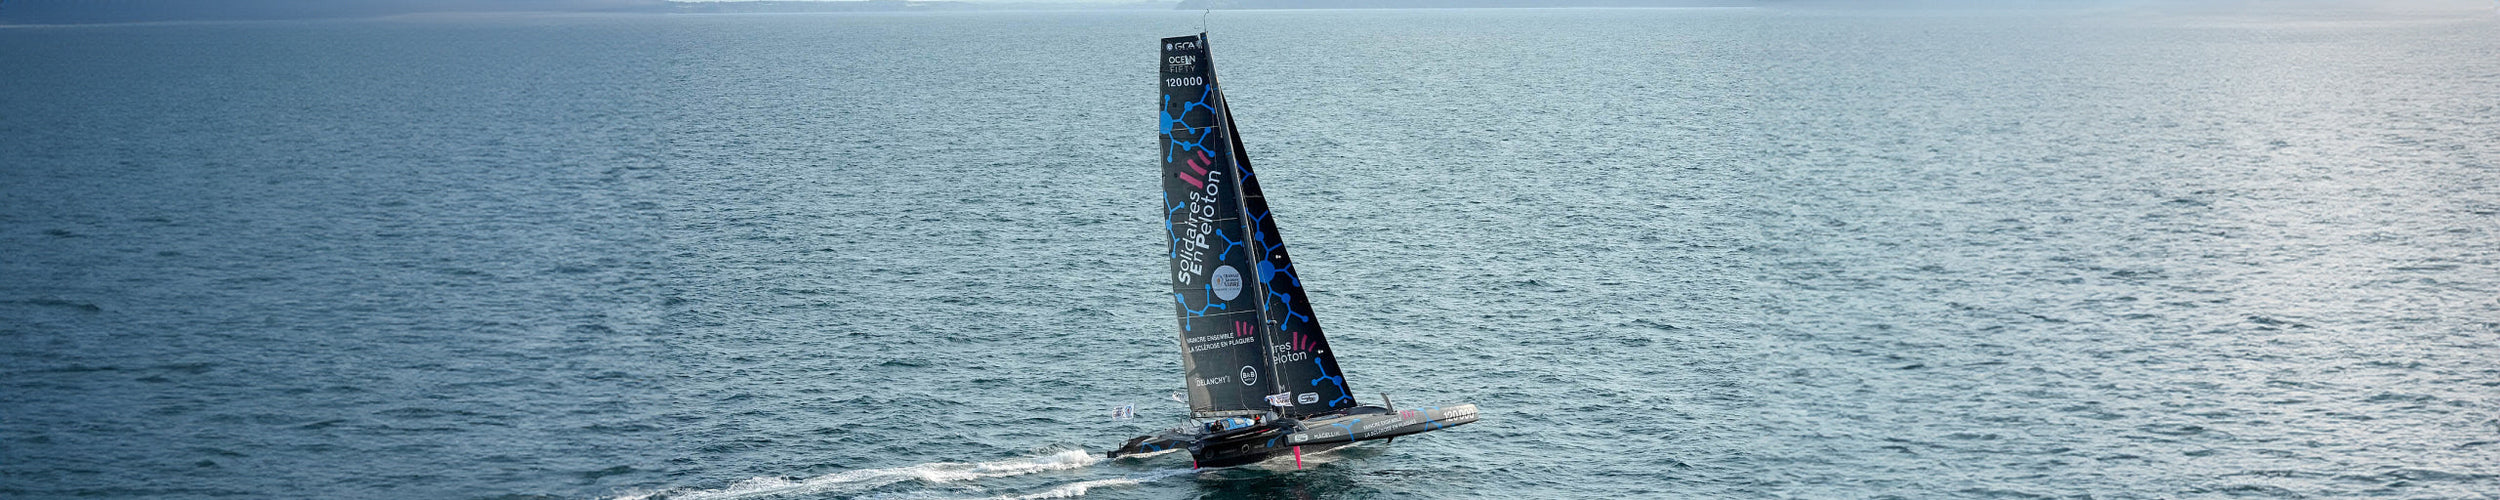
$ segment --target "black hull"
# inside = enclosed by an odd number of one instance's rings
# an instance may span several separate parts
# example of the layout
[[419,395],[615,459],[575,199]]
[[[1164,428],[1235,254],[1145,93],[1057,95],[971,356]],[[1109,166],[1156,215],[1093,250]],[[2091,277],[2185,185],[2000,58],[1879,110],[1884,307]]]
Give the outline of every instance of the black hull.
[[1343,442],[1318,445],[1267,447],[1237,450],[1228,455],[1205,456],[1193,455],[1193,465],[1198,468],[1211,468],[1230,467],[1254,464],[1268,460],[1297,455],[1309,455],[1353,444],[1352,442]]
[[1459,405],[1447,408],[1431,407],[1394,412],[1377,406],[1357,407],[1343,414],[1313,417],[1306,420],[1281,419],[1256,426],[1210,433],[1194,427],[1185,427],[1132,439],[1119,448],[1106,453],[1107,457],[1154,454],[1177,450],[1190,451],[1195,467],[1203,468],[1247,465],[1296,453],[1311,454],[1362,441],[1387,439],[1472,423],[1478,419],[1474,405]]

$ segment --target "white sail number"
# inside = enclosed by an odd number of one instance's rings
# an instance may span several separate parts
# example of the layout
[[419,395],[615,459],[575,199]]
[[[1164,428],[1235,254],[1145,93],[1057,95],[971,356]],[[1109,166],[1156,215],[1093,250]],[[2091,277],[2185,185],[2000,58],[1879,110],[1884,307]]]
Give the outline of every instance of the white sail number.
[[1169,78],[1164,79],[1166,87],[1183,87],[1198,86],[1203,84],[1203,77],[1195,77]]

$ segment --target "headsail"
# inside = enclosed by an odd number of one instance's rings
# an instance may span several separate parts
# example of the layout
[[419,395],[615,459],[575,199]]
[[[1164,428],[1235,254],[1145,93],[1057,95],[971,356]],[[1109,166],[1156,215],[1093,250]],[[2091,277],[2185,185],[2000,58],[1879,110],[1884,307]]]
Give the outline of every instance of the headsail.
[[1241,173],[1235,166],[1236,146],[1225,116],[1202,36],[1163,38],[1161,134],[1163,141],[1163,210],[1167,223],[1173,284],[1191,413],[1199,417],[1252,414],[1273,409],[1266,399],[1275,386],[1274,370],[1264,355],[1269,350],[1260,308],[1261,294],[1249,279],[1255,268],[1247,221],[1242,216]]
[[1245,214],[1249,222],[1251,244],[1257,259],[1254,277],[1263,295],[1258,305],[1268,329],[1270,366],[1274,367],[1277,389],[1291,404],[1276,409],[1287,417],[1334,412],[1354,407],[1356,403],[1328,345],[1286,247],[1272,211],[1268,207],[1222,96],[1217,94],[1218,108],[1223,112],[1225,127],[1240,179]]

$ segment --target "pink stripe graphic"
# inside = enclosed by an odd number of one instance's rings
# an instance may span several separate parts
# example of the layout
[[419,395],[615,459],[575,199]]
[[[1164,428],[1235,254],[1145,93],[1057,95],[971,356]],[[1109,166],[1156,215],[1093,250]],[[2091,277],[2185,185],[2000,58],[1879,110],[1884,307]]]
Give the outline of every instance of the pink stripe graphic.
[[1185,174],[1180,176],[1184,181],[1189,183],[1196,189],[1204,189],[1204,182],[1200,178],[1204,177],[1209,173],[1206,169],[1200,165],[1202,161],[1211,162],[1207,157],[1203,151],[1199,151],[1198,157],[1187,161],[1186,165],[1196,172],[1195,176]]

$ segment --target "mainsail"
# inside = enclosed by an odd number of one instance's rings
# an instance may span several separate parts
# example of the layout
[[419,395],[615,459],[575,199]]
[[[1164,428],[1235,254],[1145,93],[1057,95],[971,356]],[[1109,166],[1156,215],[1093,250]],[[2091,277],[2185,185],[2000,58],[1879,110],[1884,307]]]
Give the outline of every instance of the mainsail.
[[1164,210],[1170,242],[1172,278],[1190,406],[1194,417],[1256,414],[1272,408],[1265,399],[1273,385],[1272,369],[1262,354],[1268,349],[1259,306],[1261,295],[1247,279],[1255,270],[1246,221],[1242,217],[1241,191],[1229,126],[1223,118],[1217,87],[1202,36],[1163,39],[1161,135],[1164,140]]
[[1353,408],[1353,399],[1321,331],[1243,149],[1216,79],[1203,35],[1164,39],[1161,65],[1164,210],[1171,252],[1173,286],[1191,411],[1197,417],[1253,414],[1272,410],[1292,417]]

